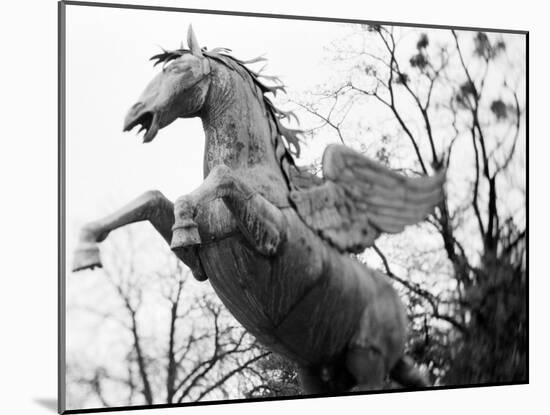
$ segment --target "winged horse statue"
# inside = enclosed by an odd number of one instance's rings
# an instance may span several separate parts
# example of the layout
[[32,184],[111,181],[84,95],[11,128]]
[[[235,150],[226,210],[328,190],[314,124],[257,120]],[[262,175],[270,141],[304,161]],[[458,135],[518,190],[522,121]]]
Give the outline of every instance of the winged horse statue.
[[424,220],[442,199],[445,174],[443,170],[429,177],[410,178],[397,173],[343,145],[331,145],[326,148],[322,161],[323,178],[307,173],[295,165],[294,158],[299,156],[298,132],[282,125],[281,120],[290,115],[275,107],[267,95],[283,87],[272,78],[272,87],[246,65],[259,60],[243,61],[232,56],[229,50],[201,48],[190,25],[187,38],[188,47],[161,53],[150,58],[162,64],[162,70],[152,79],[139,99],[130,109],[124,121],[125,132],[141,124],[144,143],[153,140],[160,130],[179,118],[201,117],[205,134],[204,181],[196,190],[172,202],[158,191],[149,191],[107,217],[89,223],[82,228],[74,258],[74,271],[100,266],[99,245],[114,229],[139,221],[149,221],[168,243],[175,255],[189,267],[197,280],[208,280],[223,303],[244,327],[269,349],[294,361],[298,365],[301,384],[307,394],[336,393],[351,390],[363,391],[381,388],[388,375],[404,387],[425,387],[429,383],[404,352],[407,330],[407,318],[401,301],[384,275],[365,266],[351,255],[371,246],[381,233],[399,233],[404,227]]

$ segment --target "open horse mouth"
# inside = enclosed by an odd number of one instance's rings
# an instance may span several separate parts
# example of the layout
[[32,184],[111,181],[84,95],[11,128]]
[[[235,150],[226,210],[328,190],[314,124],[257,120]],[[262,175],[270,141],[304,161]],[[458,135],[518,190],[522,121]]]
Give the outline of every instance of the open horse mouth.
[[142,127],[138,130],[138,134],[143,131],[145,131],[142,139],[144,143],[149,142],[154,138],[158,130],[158,125],[156,121],[156,115],[151,111],[146,111],[136,116],[129,114],[126,118],[124,124],[123,131],[130,131],[139,124]]

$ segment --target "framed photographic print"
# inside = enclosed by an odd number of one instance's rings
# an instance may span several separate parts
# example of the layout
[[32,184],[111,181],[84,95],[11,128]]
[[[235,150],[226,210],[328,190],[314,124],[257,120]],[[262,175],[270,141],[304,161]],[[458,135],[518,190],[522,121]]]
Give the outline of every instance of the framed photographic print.
[[350,395],[528,383],[527,168],[527,72],[528,32],[501,29],[454,27],[313,17],[65,1],[59,3],[59,106],[60,196],[59,413],[66,413]]

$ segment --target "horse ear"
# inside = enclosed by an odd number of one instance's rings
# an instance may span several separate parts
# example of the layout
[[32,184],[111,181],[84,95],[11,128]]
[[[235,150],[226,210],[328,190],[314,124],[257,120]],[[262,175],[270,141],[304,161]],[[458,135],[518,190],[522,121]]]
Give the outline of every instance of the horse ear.
[[192,54],[196,56],[201,57],[203,56],[197,39],[193,30],[192,25],[189,25],[187,36],[187,41],[190,51],[191,49]]

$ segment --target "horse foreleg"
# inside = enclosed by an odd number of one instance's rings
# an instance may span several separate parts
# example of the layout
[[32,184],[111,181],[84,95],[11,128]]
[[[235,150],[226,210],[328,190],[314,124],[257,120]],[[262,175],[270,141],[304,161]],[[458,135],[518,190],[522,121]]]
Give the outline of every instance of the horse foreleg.
[[176,200],[174,232],[171,245],[173,249],[181,247],[195,245],[201,242],[196,223],[193,218],[197,206],[219,198],[223,199],[226,205],[236,219],[239,228],[250,243],[257,251],[265,255],[273,255],[277,250],[284,236],[284,217],[281,211],[234,174],[228,167],[223,165],[215,167],[200,187],[190,194]]
[[[77,247],[74,253],[73,271],[77,271],[102,266],[98,243],[102,242],[108,235],[112,231],[125,225],[137,222],[148,220],[169,244],[172,238],[172,227],[174,223],[174,204],[159,191],[148,191],[115,212],[99,220],[88,223],[81,229]],[[176,253],[181,260],[189,266],[197,279],[205,279],[197,257],[194,252],[187,250]]]

